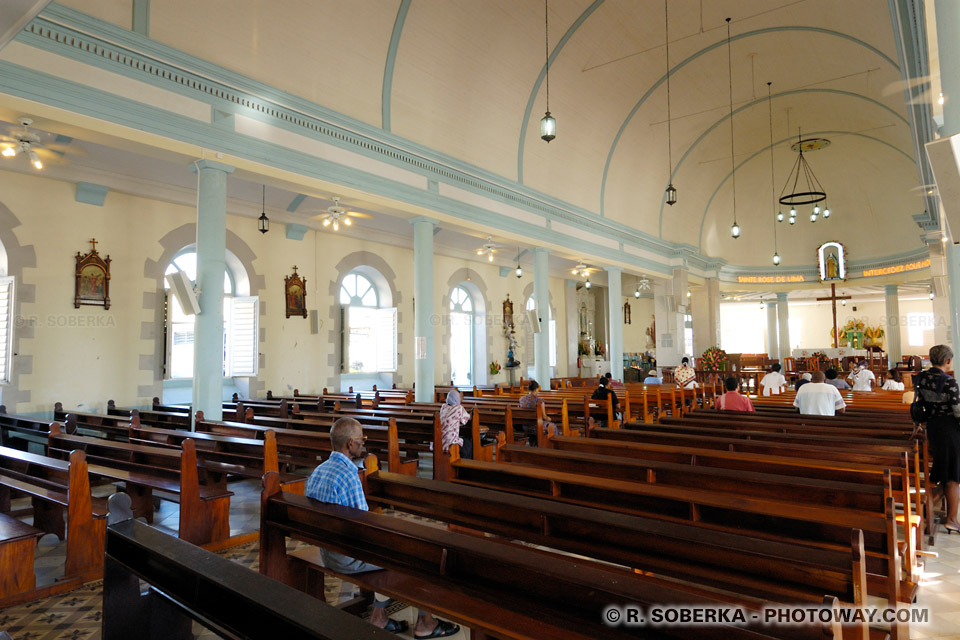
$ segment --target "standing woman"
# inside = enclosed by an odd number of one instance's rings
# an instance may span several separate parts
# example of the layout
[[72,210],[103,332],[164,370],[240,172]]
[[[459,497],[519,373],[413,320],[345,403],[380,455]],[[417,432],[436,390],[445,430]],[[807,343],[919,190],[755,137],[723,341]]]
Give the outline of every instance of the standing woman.
[[472,434],[469,428],[463,429],[462,427],[470,422],[471,416],[462,406],[459,392],[455,389],[448,392],[445,403],[440,409],[439,417],[441,426],[442,450],[446,453],[451,445],[456,444],[460,446],[460,459],[473,459],[473,449]]
[[953,352],[948,345],[936,345],[929,350],[931,368],[918,374],[915,379],[915,389],[919,396],[917,400],[925,403],[930,409],[930,417],[926,424],[927,437],[933,457],[931,480],[939,485],[934,489],[932,499],[935,504],[943,494],[947,499],[947,519],[945,524],[948,534],[960,532],[960,524],[957,519],[960,496],[960,387],[954,378],[946,374],[945,370],[952,362]]

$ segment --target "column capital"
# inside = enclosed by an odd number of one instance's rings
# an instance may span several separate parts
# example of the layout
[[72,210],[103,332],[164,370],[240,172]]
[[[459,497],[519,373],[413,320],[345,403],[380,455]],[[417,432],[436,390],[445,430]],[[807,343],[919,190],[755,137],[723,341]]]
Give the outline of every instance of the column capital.
[[622,273],[624,269],[622,267],[614,266],[606,266],[608,267],[604,267],[604,270],[609,273]]
[[207,159],[201,159],[190,164],[189,169],[194,173],[199,173],[200,170],[211,169],[222,171],[223,173],[228,174],[232,173],[235,169],[233,166],[223,163]]
[[778,302],[774,301],[766,301],[765,304],[767,309],[775,309]]
[[536,247],[532,250],[536,253],[541,254],[546,254],[551,253],[551,249],[542,247]]
[[777,301],[780,302],[787,302],[789,292],[777,292]]
[[416,225],[419,223],[428,223],[434,226],[440,223],[436,220],[425,216],[421,216],[410,219],[408,222],[412,225]]
[[888,296],[898,296],[898,284],[888,284],[884,286],[885,294]]

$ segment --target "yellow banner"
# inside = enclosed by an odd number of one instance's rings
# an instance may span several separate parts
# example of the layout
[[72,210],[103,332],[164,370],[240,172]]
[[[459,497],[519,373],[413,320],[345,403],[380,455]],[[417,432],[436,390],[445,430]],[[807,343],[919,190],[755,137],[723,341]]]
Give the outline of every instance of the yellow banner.
[[737,283],[760,284],[793,283],[800,282],[804,282],[805,280],[803,275],[789,275],[785,276],[738,276]]

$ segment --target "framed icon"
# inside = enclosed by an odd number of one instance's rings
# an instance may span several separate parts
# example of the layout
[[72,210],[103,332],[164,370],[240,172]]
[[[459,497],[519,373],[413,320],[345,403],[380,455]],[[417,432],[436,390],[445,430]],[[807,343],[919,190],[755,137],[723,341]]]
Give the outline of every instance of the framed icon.
[[110,270],[111,259],[108,254],[105,259],[101,257],[96,249],[97,242],[95,238],[90,240],[92,250],[83,256],[79,251],[76,255],[74,308],[78,308],[82,305],[91,305],[102,306],[106,309],[110,308],[109,288],[111,275]]
[[285,277],[285,306],[286,318],[293,316],[307,317],[307,312],[305,303],[306,291],[305,285],[306,280],[297,274],[297,266],[293,266],[293,275]]

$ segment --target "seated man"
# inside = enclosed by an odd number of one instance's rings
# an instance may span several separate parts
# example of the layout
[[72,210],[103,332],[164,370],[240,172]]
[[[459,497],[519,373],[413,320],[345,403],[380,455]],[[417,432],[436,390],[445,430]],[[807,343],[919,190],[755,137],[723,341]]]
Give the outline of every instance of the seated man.
[[774,395],[778,395],[784,391],[787,383],[786,378],[780,373],[781,367],[780,363],[775,363],[770,366],[769,372],[760,380],[759,385],[762,390],[762,395],[767,396]]
[[839,390],[849,390],[850,388],[849,384],[845,381],[839,378],[837,369],[830,367],[825,371],[826,384],[832,385]]
[[801,376],[795,383],[795,390],[799,390],[802,386],[806,384],[812,380],[812,374],[809,372],[804,372]]
[[818,371],[812,373],[812,380],[800,388],[796,393],[796,397],[793,404],[798,408],[801,414],[808,415],[817,415],[834,416],[837,412],[844,413],[845,403],[837,388],[825,382],[825,376],[823,372]]
[[[358,474],[358,467],[353,460],[362,458],[365,438],[360,423],[352,418],[345,417],[337,420],[332,427],[330,434],[333,451],[328,459],[316,468],[306,482],[305,496],[319,501],[351,507],[365,511],[369,510]],[[459,625],[437,619],[431,614],[418,609],[418,616],[414,631],[414,638],[439,638],[456,634],[460,629]],[[324,565],[331,570],[346,574],[382,570],[380,567],[325,549],[321,549]],[[408,629],[407,622],[388,618],[386,608],[392,603],[391,599],[375,593],[375,602],[369,620],[372,625],[400,634]]]
[[738,380],[734,377],[730,376],[725,379],[724,385],[727,392],[717,399],[716,406],[718,410],[726,411],[755,412],[755,410],[750,399],[738,392]]
[[643,384],[662,384],[662,380],[658,375],[657,369],[651,369],[648,373],[646,378],[643,380]]

